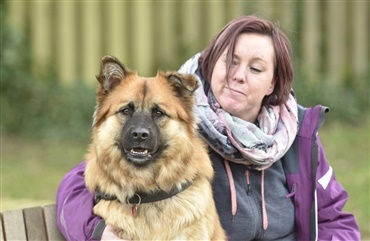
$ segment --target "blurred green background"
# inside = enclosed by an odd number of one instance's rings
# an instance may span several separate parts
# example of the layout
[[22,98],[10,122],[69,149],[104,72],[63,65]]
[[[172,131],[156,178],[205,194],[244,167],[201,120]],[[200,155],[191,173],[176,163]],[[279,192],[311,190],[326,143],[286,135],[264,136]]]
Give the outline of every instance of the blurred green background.
[[175,70],[192,55],[202,50],[215,34],[230,20],[244,14],[256,14],[278,23],[291,40],[293,46],[295,79],[294,86],[299,103],[306,106],[320,104],[331,107],[325,124],[320,133],[330,165],[334,168],[336,177],[348,191],[350,198],[344,210],[355,213],[360,225],[363,240],[370,240],[369,173],[369,144],[369,12],[370,4],[366,1],[77,1],[1,1],[1,62],[0,66],[1,84],[1,210],[53,203],[59,183],[66,172],[82,160],[89,141],[90,129],[95,103],[95,90],[98,85],[94,75],[98,73],[101,56],[108,54],[115,55],[130,68],[139,70],[140,75],[154,75],[158,69]]

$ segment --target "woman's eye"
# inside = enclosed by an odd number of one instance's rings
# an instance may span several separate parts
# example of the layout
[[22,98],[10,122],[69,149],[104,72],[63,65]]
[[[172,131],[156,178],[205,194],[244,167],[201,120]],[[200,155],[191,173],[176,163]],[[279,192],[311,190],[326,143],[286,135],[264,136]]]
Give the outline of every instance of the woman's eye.
[[232,61],[231,65],[234,66],[238,65],[238,62],[234,61]]
[[252,67],[250,69],[253,71],[251,72],[260,73],[263,71],[258,68]]

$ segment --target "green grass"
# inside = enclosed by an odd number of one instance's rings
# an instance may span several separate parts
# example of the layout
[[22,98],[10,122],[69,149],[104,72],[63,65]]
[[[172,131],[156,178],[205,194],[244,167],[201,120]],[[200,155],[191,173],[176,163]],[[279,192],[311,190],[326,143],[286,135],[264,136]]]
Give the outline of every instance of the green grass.
[[[48,140],[37,141],[20,138],[3,134],[1,138],[1,210],[20,208],[54,202],[58,185],[66,172],[83,159],[89,139],[79,142],[75,140],[67,142]],[[359,223],[363,240],[370,240],[369,213],[369,144],[369,121],[367,120],[359,126],[346,125],[338,123],[330,123],[330,117],[319,134],[324,146],[326,154],[330,164],[334,169],[336,177],[348,191],[350,197],[344,210],[354,213]]]
[[2,136],[1,164],[2,170],[1,169],[2,198],[13,199],[23,199],[46,200],[55,201],[56,192],[59,184],[64,175],[75,165],[82,161],[87,147],[88,138],[86,138],[86,143],[73,141],[67,142],[62,142],[50,140],[37,141],[33,140],[29,140],[12,136]]

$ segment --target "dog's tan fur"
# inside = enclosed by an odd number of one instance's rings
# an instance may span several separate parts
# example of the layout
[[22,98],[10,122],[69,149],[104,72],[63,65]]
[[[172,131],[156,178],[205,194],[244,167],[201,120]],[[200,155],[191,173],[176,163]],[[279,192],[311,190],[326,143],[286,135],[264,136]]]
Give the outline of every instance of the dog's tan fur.
[[[106,222],[119,230],[118,234],[122,238],[133,240],[226,240],[225,234],[220,223],[213,199],[212,190],[210,183],[213,177],[213,169],[205,145],[197,134],[195,120],[192,109],[194,104],[193,93],[197,86],[197,80],[192,75],[184,75],[174,72],[158,72],[157,76],[153,78],[140,77],[136,72],[126,69],[116,58],[106,55],[102,60],[100,75],[98,77],[100,84],[97,95],[97,103],[92,130],[92,141],[86,156],[87,164],[85,175],[85,181],[91,193],[98,189],[109,195],[115,195],[119,201],[100,200],[94,207],[94,213],[104,218]],[[143,167],[139,167],[126,160],[118,143],[122,137],[122,130],[127,118],[120,112],[121,108],[131,102],[141,110],[150,112],[153,105],[158,106],[167,114],[155,122],[161,132],[161,143],[165,143],[163,150],[156,158]],[[137,205],[137,212],[135,216],[131,205],[126,203],[127,198],[134,196],[138,192],[152,193],[160,189],[168,191],[175,187],[181,188],[181,184],[191,182],[190,186],[173,197],[150,203]]]

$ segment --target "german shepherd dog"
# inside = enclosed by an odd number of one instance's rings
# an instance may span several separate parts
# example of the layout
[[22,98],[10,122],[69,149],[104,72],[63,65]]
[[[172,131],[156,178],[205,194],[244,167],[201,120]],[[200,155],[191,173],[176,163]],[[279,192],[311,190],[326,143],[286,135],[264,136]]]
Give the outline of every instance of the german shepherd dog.
[[193,93],[198,86],[195,76],[171,72],[158,72],[156,77],[150,78],[140,77],[136,71],[129,70],[117,58],[110,56],[103,56],[101,63],[101,70],[97,78],[100,83],[97,93],[97,102],[92,129],[92,140],[86,157],[87,163],[85,178],[88,189],[95,194],[94,213],[104,219],[106,223],[114,227],[121,238],[133,240],[226,240],[225,233],[221,226],[214,202],[211,186],[213,175],[213,169],[204,143],[197,132],[195,117],[193,111],[194,102]]

